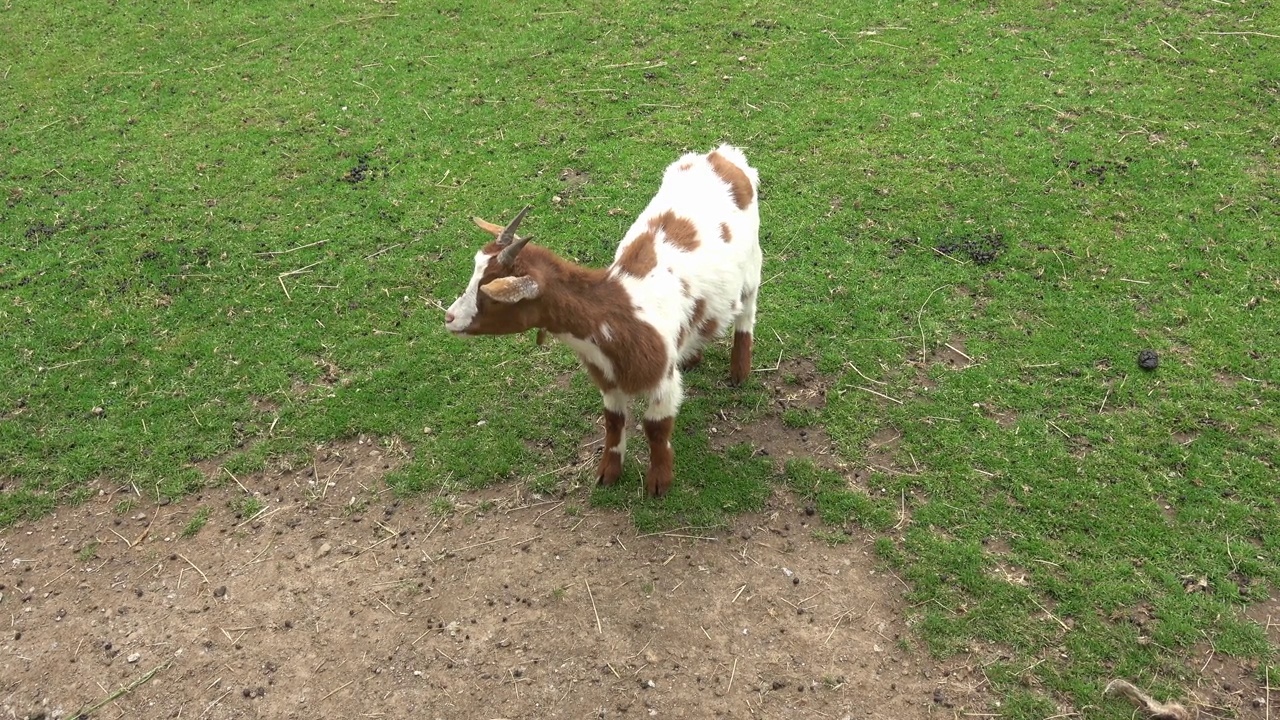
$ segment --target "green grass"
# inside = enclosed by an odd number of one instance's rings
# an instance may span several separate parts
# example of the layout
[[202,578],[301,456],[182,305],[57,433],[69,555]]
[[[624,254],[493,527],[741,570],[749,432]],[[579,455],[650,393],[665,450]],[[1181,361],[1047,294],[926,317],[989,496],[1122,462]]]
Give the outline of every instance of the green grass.
[[186,538],[193,538],[202,529],[206,526],[211,512],[209,508],[205,507],[199,507],[188,522],[180,532],[181,537]]
[[[9,43],[0,48],[0,369],[0,526],[85,498],[91,483],[131,483],[153,497],[183,497],[205,482],[192,462],[231,452],[234,473],[358,432],[401,439],[414,457],[389,480],[401,493],[431,492],[441,513],[458,490],[526,480],[545,493],[573,485],[543,474],[571,463],[594,430],[599,398],[582,375],[556,386],[576,365],[564,347],[535,348],[528,336],[462,343],[441,331],[441,312],[465,283],[479,238],[468,217],[504,218],[532,201],[528,228],[553,249],[584,263],[602,265],[676,153],[726,140],[745,146],[762,175],[765,264],[757,368],[783,355],[811,358],[831,382],[826,409],[785,416],[790,427],[822,426],[854,463],[878,430],[901,433],[896,473],[874,473],[864,494],[811,467],[795,466],[782,478],[745,448],[713,453],[704,430],[721,407],[751,414],[764,396],[759,376],[741,390],[726,389],[724,347],[693,372],[675,440],[678,480],[668,499],[638,500],[641,468],[631,462],[619,487],[593,491],[593,504],[630,510],[640,528],[720,525],[728,514],[757,508],[780,482],[811,496],[833,539],[850,523],[881,533],[876,552],[911,584],[922,644],[939,654],[998,643],[1014,660],[986,668],[1007,718],[1042,718],[1063,698],[1104,718],[1129,717],[1128,707],[1099,698],[1103,677],[1124,676],[1172,691],[1191,677],[1190,647],[1273,661],[1275,650],[1239,612],[1280,585],[1276,458],[1280,457],[1279,232],[1280,12],[1267,5],[1234,2],[942,3],[735,4],[571,3],[540,11],[481,1],[424,7],[375,3],[136,3],[108,8],[77,1],[0,8]],[[908,362],[959,338],[975,363],[963,370]],[[1161,353],[1156,372],[1135,365],[1142,348]],[[1140,630],[1129,618],[1140,610],[1154,619]],[[1041,658],[1027,688],[1018,674]]]

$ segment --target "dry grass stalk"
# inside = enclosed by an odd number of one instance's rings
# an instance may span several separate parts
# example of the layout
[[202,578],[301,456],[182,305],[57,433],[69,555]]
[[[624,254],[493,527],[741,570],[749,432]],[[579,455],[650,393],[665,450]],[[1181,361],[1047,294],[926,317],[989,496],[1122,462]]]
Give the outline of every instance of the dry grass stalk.
[[1104,690],[1104,695],[1119,695],[1125,697],[1151,720],[1193,720],[1193,714],[1183,705],[1176,703],[1162,703],[1152,698],[1127,681],[1117,679],[1110,682]]
[[603,633],[600,619],[594,598],[588,581],[584,580],[585,585],[589,596],[595,618],[598,634],[602,634]]

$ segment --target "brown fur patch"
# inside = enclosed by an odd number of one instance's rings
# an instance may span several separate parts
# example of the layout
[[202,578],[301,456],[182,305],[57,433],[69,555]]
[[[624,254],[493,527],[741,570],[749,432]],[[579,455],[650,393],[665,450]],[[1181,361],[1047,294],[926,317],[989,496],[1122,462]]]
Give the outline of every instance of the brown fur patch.
[[696,228],[692,222],[671,212],[667,211],[649,221],[649,231],[655,235],[659,230],[663,232],[663,241],[685,252],[692,252],[700,246]]
[[678,169],[682,171],[690,171],[693,167],[693,163],[686,162],[679,165]]
[[732,240],[732,234],[729,225],[726,223],[720,223],[720,233],[721,237],[725,243],[730,243]]
[[735,386],[740,385],[751,373],[753,334],[744,332],[735,332],[731,357],[730,374],[730,383]]
[[657,263],[654,233],[652,229],[636,237],[627,247],[615,263],[622,271],[637,278],[645,277],[653,270]]
[[754,190],[750,180],[744,171],[732,162],[716,152],[712,152],[706,157],[716,173],[729,187],[733,195],[735,203],[740,209],[746,209],[752,202],[754,195]]
[[700,325],[698,331],[700,336],[705,340],[709,340],[714,338],[720,329],[719,321],[715,319],[708,319]]
[[[669,363],[664,340],[653,326],[638,319],[630,297],[620,282],[609,277],[607,269],[585,268],[563,260],[545,248],[529,245],[517,256],[514,268],[506,269],[493,258],[483,274],[481,286],[501,277],[527,275],[536,280],[543,291],[541,296],[512,304],[499,303],[483,293],[477,293],[477,315],[467,332],[474,334],[514,334],[536,327],[555,334],[567,334],[580,339],[594,341],[613,366],[615,378],[609,381],[600,369],[584,363],[594,383],[605,392],[617,388],[629,394],[636,394],[654,387],[662,377]],[[610,326],[612,339],[604,341],[595,336],[602,324]]]
[[650,448],[650,465],[645,478],[646,494],[651,497],[659,497],[667,492],[673,480],[674,454],[670,444],[670,439],[674,423],[674,416],[657,420],[645,419],[643,426]]
[[689,324],[691,326],[696,326],[700,325],[706,313],[706,302],[704,298],[699,298],[695,301]]

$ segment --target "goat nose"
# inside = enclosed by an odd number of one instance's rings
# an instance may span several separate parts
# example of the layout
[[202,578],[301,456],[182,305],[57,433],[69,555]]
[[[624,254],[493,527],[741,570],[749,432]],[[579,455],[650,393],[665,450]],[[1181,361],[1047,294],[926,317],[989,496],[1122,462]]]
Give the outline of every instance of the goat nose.
[[447,311],[445,317],[446,324],[451,324],[456,320],[455,315],[451,312]]

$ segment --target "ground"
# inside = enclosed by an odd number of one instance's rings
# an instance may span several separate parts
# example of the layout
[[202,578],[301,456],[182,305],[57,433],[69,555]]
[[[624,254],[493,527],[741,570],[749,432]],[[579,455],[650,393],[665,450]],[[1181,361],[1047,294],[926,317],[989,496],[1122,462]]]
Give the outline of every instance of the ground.
[[[982,669],[1001,654],[991,646],[938,662],[923,652],[908,622],[904,583],[874,559],[871,532],[820,528],[812,507],[780,488],[760,513],[737,516],[730,526],[638,534],[629,514],[591,507],[586,489],[552,499],[511,483],[455,498],[396,498],[382,480],[407,457],[395,440],[362,437],[316,448],[311,461],[294,466],[279,460],[261,473],[236,478],[216,458],[200,464],[211,488],[175,504],[150,504],[133,487],[100,481],[96,497],[42,519],[0,530],[0,607],[11,620],[0,641],[0,717],[207,718],[417,717],[436,718],[879,718],[896,720],[998,716],[1001,706]],[[747,425],[727,415],[710,428],[716,446],[726,433],[744,438],[780,463],[799,454],[825,467],[859,474],[835,458],[824,432],[790,427],[776,416],[787,409],[821,406],[824,387],[810,366],[795,366],[787,374],[794,381],[769,388],[774,411]],[[1191,697],[1218,716],[1268,718],[1247,668],[1206,648],[1202,682]],[[864,464],[890,467],[895,435],[872,437]],[[587,442],[579,460],[589,469],[594,443]],[[1266,627],[1277,627],[1266,604]]]
[[[100,717],[402,717],[407,709],[432,718],[793,716],[913,719],[988,707],[981,680],[960,661],[939,666],[912,649],[899,580],[877,569],[867,536],[835,547],[814,538],[806,509],[780,493],[764,512],[738,518],[731,527],[637,535],[629,515],[590,508],[583,498],[539,499],[507,486],[468,496],[446,513],[427,497],[400,502],[383,489],[379,478],[397,461],[368,438],[319,449],[309,469],[275,469],[164,507],[136,504],[131,488],[103,488],[95,499],[0,534],[5,576],[2,605],[12,621],[0,643],[0,710],[4,717],[67,717],[129,687],[95,714]],[[253,519],[239,517],[246,489],[262,499]],[[203,507],[209,510],[205,526],[191,530]]]

